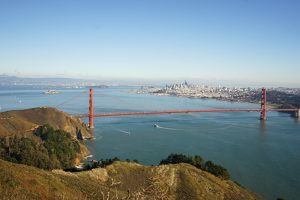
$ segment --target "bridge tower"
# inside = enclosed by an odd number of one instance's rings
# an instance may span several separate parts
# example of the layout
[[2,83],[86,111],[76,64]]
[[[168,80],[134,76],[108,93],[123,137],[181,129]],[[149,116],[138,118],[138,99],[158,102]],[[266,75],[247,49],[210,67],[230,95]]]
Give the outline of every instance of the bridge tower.
[[267,101],[266,92],[266,88],[262,88],[261,101],[261,107],[260,120],[266,120],[266,99]]
[[93,90],[94,89],[90,88],[89,93],[89,128],[93,129],[94,127],[94,116],[93,101]]
[[296,118],[300,119],[300,110],[299,108],[296,112],[295,110],[295,116]]

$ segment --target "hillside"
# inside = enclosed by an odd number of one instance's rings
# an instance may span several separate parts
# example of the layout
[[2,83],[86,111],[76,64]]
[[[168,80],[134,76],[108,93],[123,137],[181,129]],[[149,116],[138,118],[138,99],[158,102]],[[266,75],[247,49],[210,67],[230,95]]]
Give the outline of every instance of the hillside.
[[73,199],[139,199],[178,199],[182,200],[187,199],[203,199],[207,200],[214,199],[234,200],[247,199],[256,199],[258,200],[263,199],[230,181],[226,180],[222,180],[208,173],[187,164],[165,165],[150,167],[132,163],[120,162],[116,162],[105,168],[99,168],[89,171],[73,173],[60,170],[46,171],[37,168],[24,165],[10,163],[6,161],[0,160],[0,199]]
[[[229,180],[221,179],[207,172],[188,164],[164,164],[176,162],[181,156],[168,157],[160,166],[144,166],[139,164],[117,161],[105,168],[96,168],[88,171],[76,172],[67,172],[57,169],[67,169],[71,167],[87,152],[87,148],[76,138],[79,129],[84,137],[90,137],[87,127],[80,120],[53,108],[35,108],[21,111],[11,111],[0,113],[0,199],[54,199],[74,200],[89,199],[175,199],[181,200],[188,199],[203,199],[207,200],[214,199],[232,200],[249,199],[263,199]],[[194,160],[202,161],[198,156]]]
[[79,132],[80,130],[82,135],[85,139],[91,137],[87,127],[80,119],[73,117],[65,113],[54,108],[46,107],[38,107],[40,108],[35,108],[23,110],[16,110],[4,112],[0,112],[0,137],[7,136],[11,136],[17,134],[30,134],[38,127],[45,124],[48,124],[55,129],[61,129],[72,134],[73,137],[77,137],[78,130]]
[[82,158],[88,155],[89,152],[87,148],[79,139],[92,137],[86,125],[79,119],[56,109],[43,107],[24,110],[9,111],[0,113],[0,159],[6,160],[11,162],[25,164],[45,169],[62,168],[69,168],[79,163]]

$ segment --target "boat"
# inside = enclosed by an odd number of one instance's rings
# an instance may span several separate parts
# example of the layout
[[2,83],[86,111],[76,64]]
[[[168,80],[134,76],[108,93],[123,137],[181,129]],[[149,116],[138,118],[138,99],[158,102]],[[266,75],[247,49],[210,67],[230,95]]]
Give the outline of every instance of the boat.
[[48,94],[58,94],[61,93],[55,90],[49,90],[43,93]]
[[156,128],[158,128],[160,126],[156,124],[152,125]]

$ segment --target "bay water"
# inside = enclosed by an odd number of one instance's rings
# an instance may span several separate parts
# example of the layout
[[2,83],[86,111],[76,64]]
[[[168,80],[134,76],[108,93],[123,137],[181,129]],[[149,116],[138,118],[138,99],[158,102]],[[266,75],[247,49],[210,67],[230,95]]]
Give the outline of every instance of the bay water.
[[[210,160],[225,167],[229,170],[232,179],[269,200],[281,197],[290,200],[298,199],[300,195],[300,121],[291,117],[288,113],[269,112],[267,121],[264,123],[259,120],[259,113],[248,113],[204,113],[131,116],[95,118],[95,127],[94,132],[95,140],[86,142],[94,159],[119,157],[121,159],[136,159],[141,163],[147,165],[156,165],[171,153],[181,153],[189,155],[200,155],[206,160]],[[154,111],[176,109],[198,109],[259,108],[259,104],[245,103],[236,103],[205,99],[198,99],[170,96],[158,96],[147,94],[137,94],[128,92],[136,87],[116,87],[94,89],[94,99],[95,113],[134,111]],[[60,94],[47,95],[43,93],[50,88],[44,87],[16,87],[1,87],[0,88],[0,112],[16,109],[21,109],[44,106],[55,107],[71,114],[88,114],[88,88],[69,89],[61,88],[55,88]]]

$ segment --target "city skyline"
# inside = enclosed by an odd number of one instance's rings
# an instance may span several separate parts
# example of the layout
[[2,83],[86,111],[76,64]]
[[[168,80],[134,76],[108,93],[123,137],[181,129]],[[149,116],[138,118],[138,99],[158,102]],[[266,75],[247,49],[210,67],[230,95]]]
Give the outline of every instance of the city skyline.
[[0,67],[0,74],[4,74],[31,77],[69,77],[73,78],[139,80],[197,80],[228,81],[241,83],[264,84],[290,86],[296,87],[300,85],[299,77],[300,71],[300,13],[300,3],[295,1],[170,1],[130,1],[51,1],[46,2],[34,1],[0,1]]

